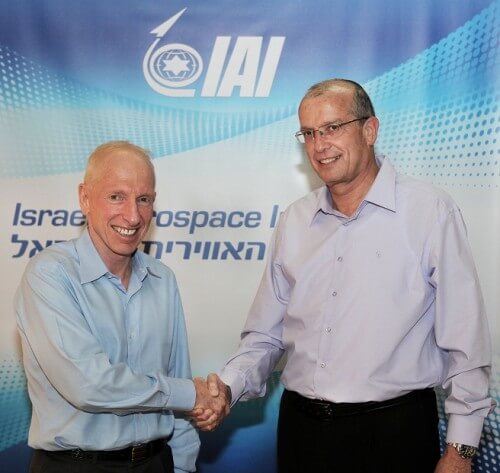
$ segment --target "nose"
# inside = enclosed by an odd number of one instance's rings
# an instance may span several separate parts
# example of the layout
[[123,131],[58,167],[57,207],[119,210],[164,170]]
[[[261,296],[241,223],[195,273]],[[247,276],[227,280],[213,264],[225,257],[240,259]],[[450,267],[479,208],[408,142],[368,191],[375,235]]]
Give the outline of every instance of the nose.
[[314,144],[314,148],[316,152],[321,152],[328,148],[328,142],[325,138],[324,133],[320,130],[314,130],[314,138],[313,142]]
[[133,199],[129,199],[126,203],[123,210],[123,216],[127,223],[133,226],[137,225],[140,221],[140,215],[137,202]]

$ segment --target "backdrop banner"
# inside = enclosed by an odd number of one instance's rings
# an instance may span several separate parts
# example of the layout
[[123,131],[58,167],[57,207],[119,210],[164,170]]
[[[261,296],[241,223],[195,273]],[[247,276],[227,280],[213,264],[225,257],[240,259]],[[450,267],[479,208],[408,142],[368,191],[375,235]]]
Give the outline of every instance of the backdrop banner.
[[[450,193],[462,209],[481,280],[494,346],[492,394],[498,401],[500,386],[500,250],[499,79],[498,61],[499,1],[458,2],[454,0],[365,0],[267,1],[89,0],[82,2],[63,0],[0,0],[0,218],[2,222],[0,322],[0,470],[5,473],[25,472],[31,453],[26,443],[31,413],[11,300],[28,260],[48,245],[78,236],[86,224],[78,206],[77,189],[90,151],[107,140],[128,140],[151,150],[157,174],[158,192],[153,225],[141,248],[170,266],[177,275],[186,314],[194,374],[202,376],[219,369],[238,345],[239,335],[262,273],[269,239],[282,209],[320,184],[310,170],[302,148],[292,136],[298,128],[297,105],[309,85],[328,78],[345,77],[361,83],[372,97],[381,126],[376,153],[388,155],[399,171],[434,183]],[[198,470],[203,473],[271,473],[275,471],[275,430],[281,389],[278,370],[271,378],[267,398],[238,404],[218,432],[204,435]],[[475,472],[500,472],[500,415],[498,410],[487,419]],[[441,409],[441,429],[444,433],[446,420]]]

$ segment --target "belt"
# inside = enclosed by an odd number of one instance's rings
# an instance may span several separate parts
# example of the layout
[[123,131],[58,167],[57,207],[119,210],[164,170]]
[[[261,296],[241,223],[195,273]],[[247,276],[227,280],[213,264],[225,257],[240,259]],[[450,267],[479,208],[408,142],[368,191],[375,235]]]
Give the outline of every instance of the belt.
[[119,450],[99,451],[91,451],[78,449],[55,451],[46,452],[53,456],[63,456],[70,457],[77,460],[85,460],[94,462],[105,461],[127,461],[132,463],[145,460],[160,452],[163,449],[167,447],[166,439],[158,439],[150,442],[125,448]]
[[413,391],[404,395],[392,399],[381,401],[372,401],[357,403],[337,403],[315,399],[306,398],[295,392],[284,390],[283,399],[291,402],[296,408],[309,416],[317,419],[326,421],[338,417],[350,416],[364,414],[422,400],[435,400],[435,394],[433,388]]

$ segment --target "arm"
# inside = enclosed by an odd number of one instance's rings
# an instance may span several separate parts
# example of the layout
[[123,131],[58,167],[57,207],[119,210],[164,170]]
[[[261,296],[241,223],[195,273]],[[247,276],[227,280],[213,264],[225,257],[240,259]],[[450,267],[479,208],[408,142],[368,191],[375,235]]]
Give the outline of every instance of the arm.
[[[196,471],[196,459],[198,455],[200,446],[200,441],[197,432],[186,417],[180,413],[175,413],[175,423],[172,437],[168,442],[172,450],[175,473],[188,472],[192,472]],[[192,377],[189,358],[188,341],[183,310],[181,301],[177,286],[174,280],[174,314],[170,314],[175,320],[168,370],[168,376],[175,378],[181,378],[188,379]],[[196,398],[198,399],[198,388]]]
[[284,220],[283,214],[269,246],[266,267],[241,336],[241,342],[235,354],[231,357],[222,370],[220,376],[223,382],[230,387],[232,395],[232,406],[240,399],[247,399],[263,396],[265,392],[267,379],[285,351],[282,340],[283,321],[286,311],[288,299],[289,285],[281,270],[278,255],[283,232]]
[[[488,389],[491,360],[490,338],[479,283],[466,234],[466,230],[459,209],[453,204],[446,205],[441,203],[431,237],[429,259],[432,270],[430,282],[435,288],[436,300],[436,310],[435,333],[437,345],[447,354],[447,370],[443,384],[448,396],[445,402],[445,410],[449,417],[447,437],[447,442],[455,442],[473,446],[478,446],[484,419],[492,407],[492,401],[488,394]],[[445,458],[454,458],[448,454]]]
[[229,412],[229,405],[233,405],[241,398],[246,399],[265,395],[266,381],[284,352],[281,336],[282,330],[282,322],[286,309],[286,299],[288,295],[288,285],[282,273],[276,260],[277,246],[281,234],[280,230],[282,222],[282,217],[280,223],[275,231],[269,250],[267,264],[259,288],[248,317],[239,348],[223,369],[220,378],[214,372],[208,376],[207,386],[211,396],[215,398],[220,396],[226,404],[219,413],[212,409],[204,409],[197,404],[195,408],[191,413],[198,428],[207,431],[213,430]]
[[[189,410],[194,405],[195,391],[191,380],[170,378],[161,372],[147,374],[135,373],[124,363],[112,364],[92,332],[73,287],[74,282],[68,277],[64,268],[56,260],[42,261],[38,260],[29,265],[16,295],[16,310],[21,336],[26,339],[43,373],[57,392],[76,408],[88,412],[109,412],[120,415],[136,412],[157,411],[166,409]],[[92,304],[87,299],[84,304]]]

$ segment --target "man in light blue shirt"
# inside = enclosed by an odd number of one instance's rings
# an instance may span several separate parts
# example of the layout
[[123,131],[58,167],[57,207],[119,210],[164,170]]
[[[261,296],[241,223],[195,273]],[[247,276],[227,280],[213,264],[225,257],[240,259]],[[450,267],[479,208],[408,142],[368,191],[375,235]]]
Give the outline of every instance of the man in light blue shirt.
[[35,449],[30,472],[78,471],[92,473],[96,471],[173,472],[193,472],[199,448],[199,436],[184,414],[195,406],[217,401],[210,407],[218,411],[226,408],[221,400],[210,399],[205,384],[199,380],[192,381],[185,324],[179,292],[173,272],[160,262],[136,249],[149,229],[155,197],[155,177],[152,163],[146,151],[127,142],[111,142],[98,147],[90,156],[83,184],[79,188],[80,206],[87,219],[88,227],[78,239],[51,246],[32,259],[28,265],[16,295],[15,305],[30,398],[33,406],[28,445]]
[[[240,347],[221,372],[221,378],[232,390],[232,401],[265,395],[265,382],[284,352],[288,358],[281,378],[285,388],[281,403],[278,430],[278,461],[280,473],[433,473],[469,473],[484,421],[493,404],[488,392],[491,357],[489,334],[480,289],[460,210],[447,194],[429,184],[397,174],[389,159],[375,156],[374,148],[379,124],[367,93],[354,81],[329,80],[311,87],[299,106],[300,131],[295,134],[304,147],[312,167],[326,185],[292,204],[282,215],[270,245],[266,269],[243,331]],[[447,447],[440,460],[436,402],[433,387],[441,385],[447,390],[445,409],[448,416]],[[199,425],[210,420],[207,411],[199,416]]]

